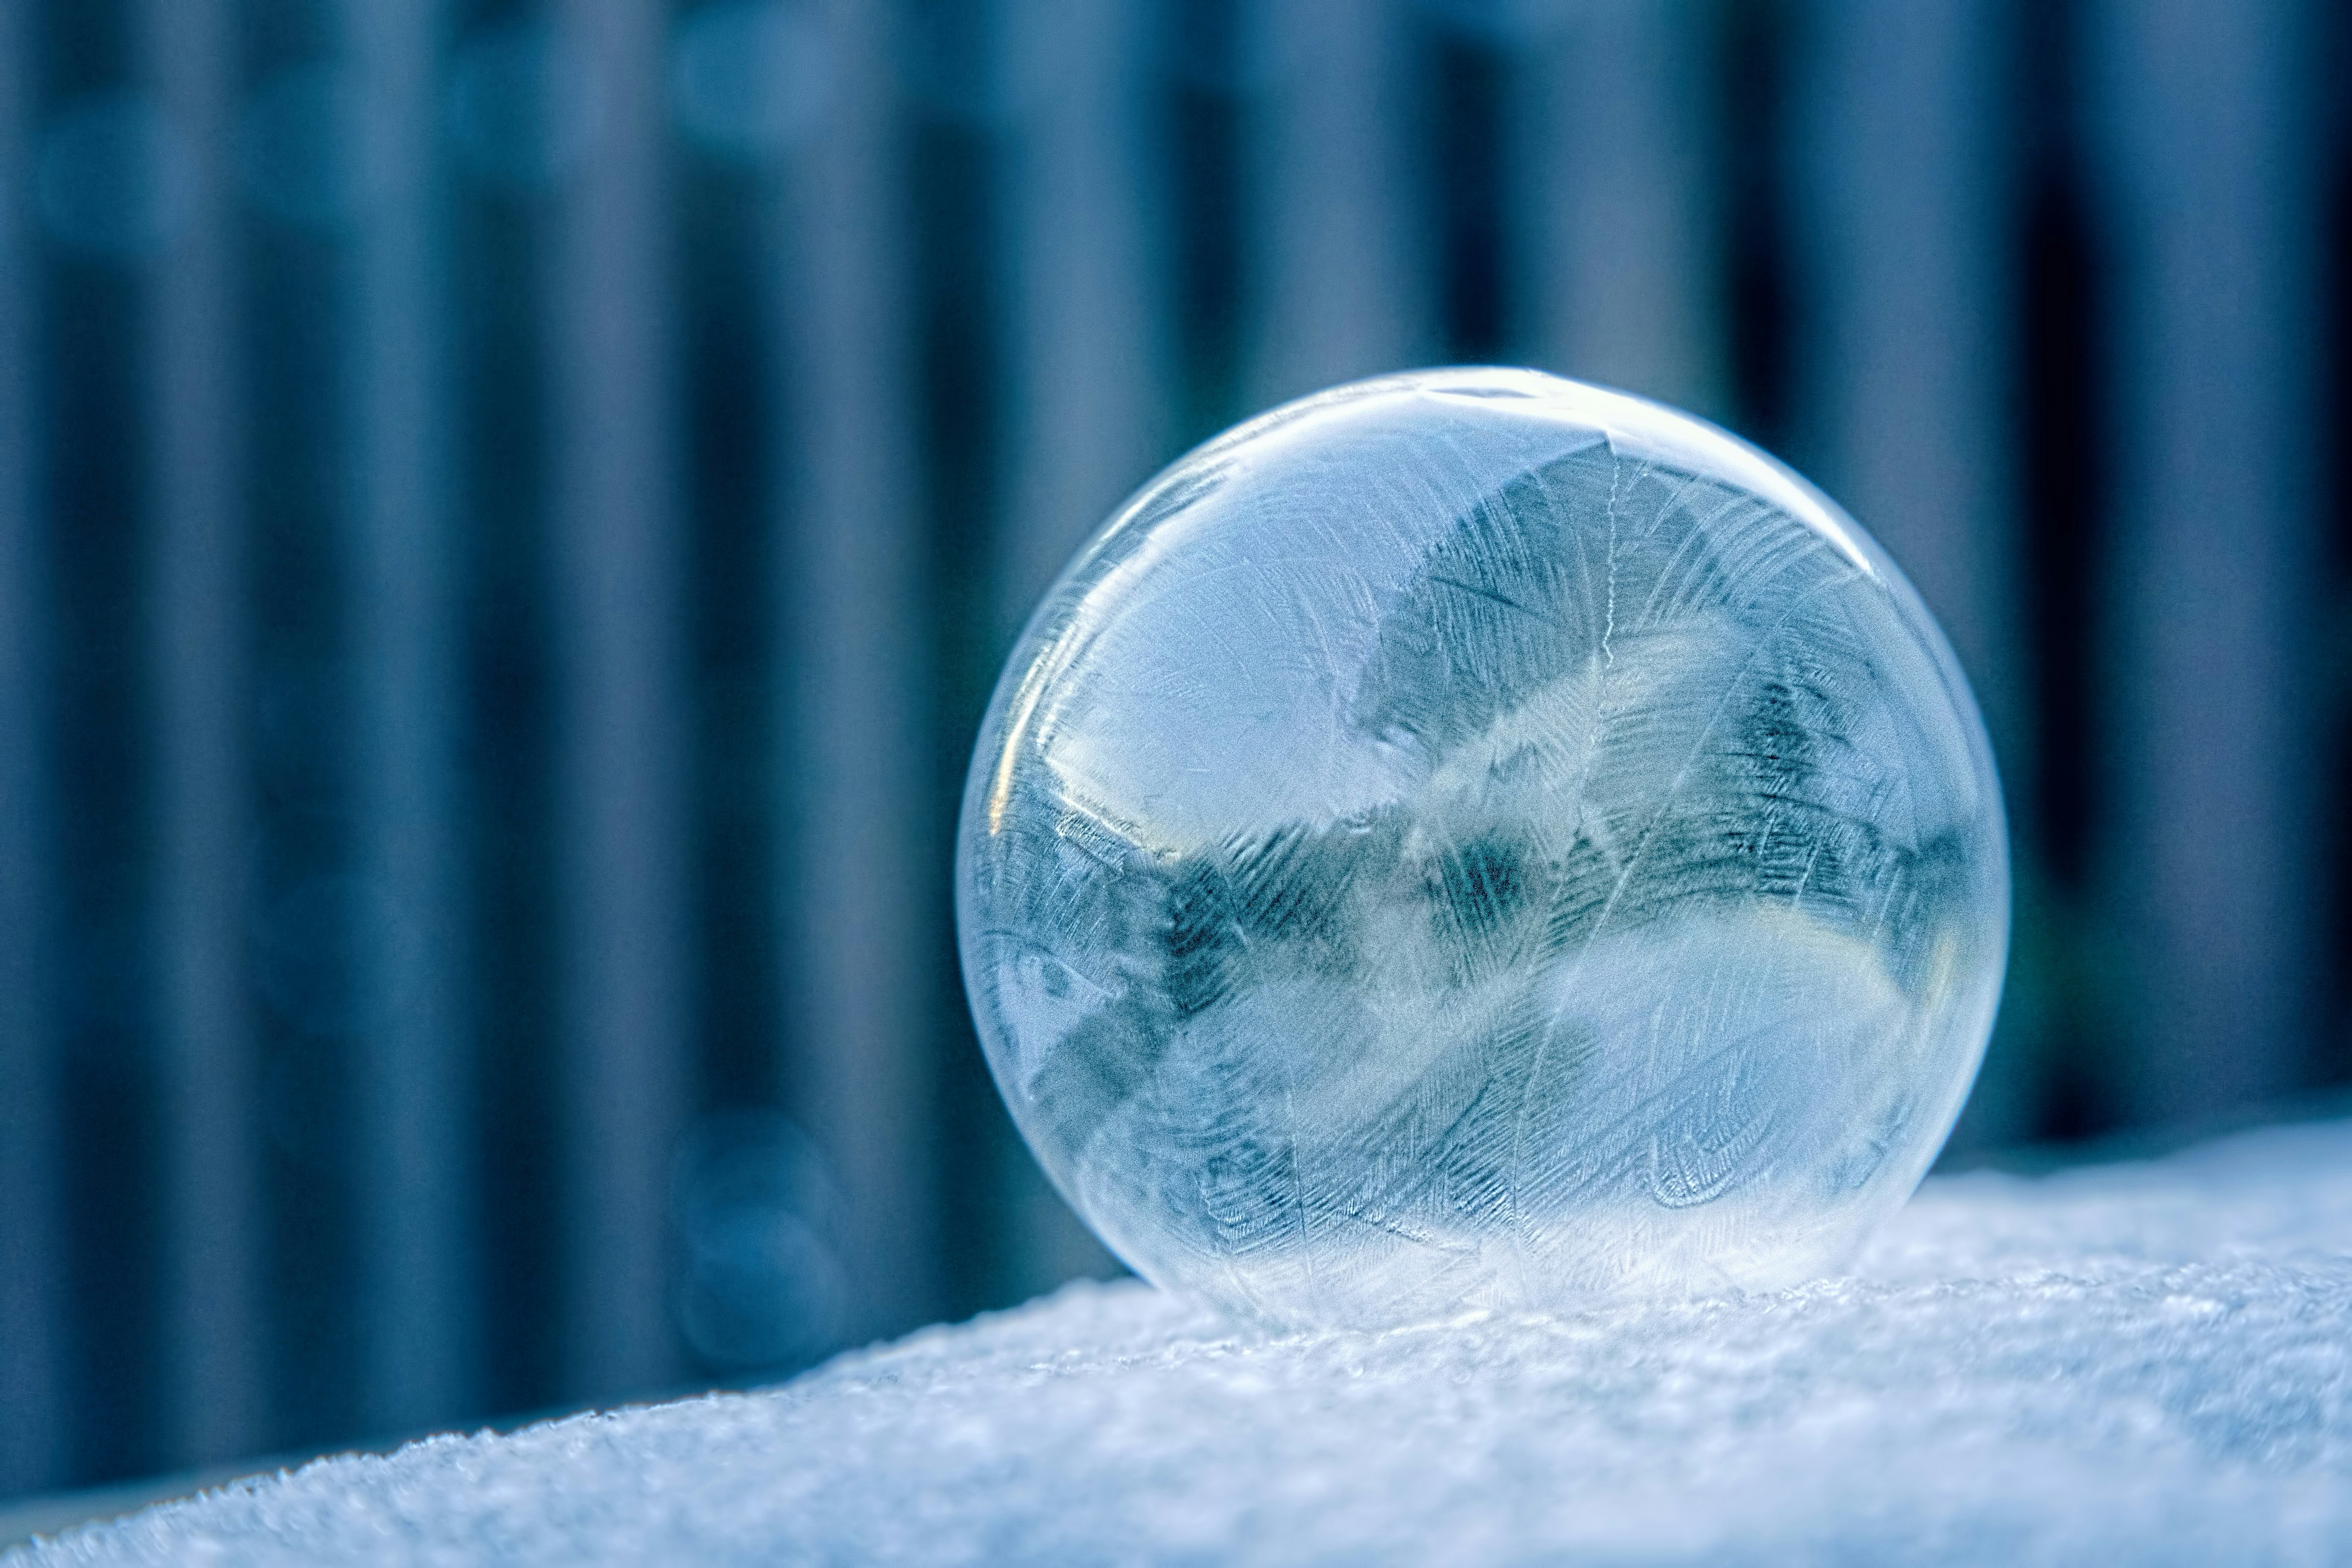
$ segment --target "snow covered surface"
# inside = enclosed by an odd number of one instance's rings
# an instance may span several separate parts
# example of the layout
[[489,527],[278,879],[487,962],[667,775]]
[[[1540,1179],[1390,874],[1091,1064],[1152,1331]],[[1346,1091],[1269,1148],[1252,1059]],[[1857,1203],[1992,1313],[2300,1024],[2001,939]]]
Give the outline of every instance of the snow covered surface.
[[1266,1339],[1139,1286],[1076,1287],[1028,1307],[848,1356],[779,1389],[572,1419],[503,1436],[438,1437],[389,1456],[331,1459],[94,1527],[10,1563],[2324,1563],[2352,1557],[2352,1121],[2252,1132],[2152,1163],[2083,1169],[2033,1180],[1986,1173],[1930,1182],[1851,1276],[1783,1292],[1540,1320],[1475,1319],[1406,1331]]

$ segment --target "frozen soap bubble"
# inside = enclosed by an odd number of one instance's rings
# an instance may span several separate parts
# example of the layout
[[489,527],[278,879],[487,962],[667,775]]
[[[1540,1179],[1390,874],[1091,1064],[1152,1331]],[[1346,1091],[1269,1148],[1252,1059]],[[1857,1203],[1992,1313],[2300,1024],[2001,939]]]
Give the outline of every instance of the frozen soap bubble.
[[1062,1193],[1138,1272],[1276,1325],[1377,1326],[1475,1310],[1554,1310],[1615,1295],[1772,1288],[1835,1270],[1915,1186],[1946,1136],[1982,1056],[2005,963],[2009,871],[1998,786],[1980,720],[1948,645],[1900,573],[1843,511],[1784,467],[1706,423],[1635,398],[1529,372],[1464,368],[1366,381],[1286,405],[1198,448],[1148,485],[1080,552],[1032,620],[994,695],[965,793],[957,876],[962,958],[989,1063],[1017,1122]]

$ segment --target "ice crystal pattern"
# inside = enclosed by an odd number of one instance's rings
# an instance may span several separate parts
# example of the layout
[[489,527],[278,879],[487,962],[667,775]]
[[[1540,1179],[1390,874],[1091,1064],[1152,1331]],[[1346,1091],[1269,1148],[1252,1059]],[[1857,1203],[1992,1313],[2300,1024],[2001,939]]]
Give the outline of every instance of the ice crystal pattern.
[[1371,1326],[1476,1310],[1555,1310],[1616,1295],[1769,1288],[1835,1269],[1916,1183],[1947,1134],[1981,1057],[2006,956],[2008,872],[1998,789],[1980,721],[1948,646],[1906,582],[1852,520],[1785,468],[1715,427],[1651,403],[1526,371],[1453,370],[1360,383],[1289,405],[1215,439],[1154,479],[1080,552],[1024,634],[986,717],[964,801],[957,876],[966,980],[995,1080],[1045,1170],[1107,1243],[1142,1274],[1278,1325]]

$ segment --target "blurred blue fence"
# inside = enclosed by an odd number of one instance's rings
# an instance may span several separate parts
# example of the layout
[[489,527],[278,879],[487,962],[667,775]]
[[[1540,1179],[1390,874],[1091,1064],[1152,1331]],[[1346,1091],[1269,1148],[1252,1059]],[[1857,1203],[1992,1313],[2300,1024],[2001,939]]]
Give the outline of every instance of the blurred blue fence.
[[2021,854],[2017,956],[2003,1024],[1959,1142],[1976,1148],[2209,1115],[2352,1076],[2343,968],[2352,839],[2342,623],[2352,548],[2341,458],[2352,407],[2352,170],[2341,81],[2352,29],[2319,0],[0,0],[0,1495],[783,1373],[842,1346],[1111,1268],[1043,1185],[1002,1117],[962,1013],[945,874],[967,744],[998,660],[1058,563],[1158,463],[1241,415],[1346,377],[1444,359],[1525,362],[1654,395],[1717,418],[1796,461],[1884,539],[1948,626],[1993,725]]

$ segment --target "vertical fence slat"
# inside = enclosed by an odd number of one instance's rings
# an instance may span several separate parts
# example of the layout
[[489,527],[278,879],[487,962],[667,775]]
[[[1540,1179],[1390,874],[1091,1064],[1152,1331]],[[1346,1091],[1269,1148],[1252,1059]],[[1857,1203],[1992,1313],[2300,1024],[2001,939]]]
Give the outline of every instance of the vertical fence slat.
[[677,1357],[667,1304],[666,1182],[684,1110],[688,1031],[683,1021],[684,722],[681,554],[672,471],[674,387],[663,194],[665,8],[652,0],[566,0],[564,35],[593,79],[598,140],[568,173],[554,279],[554,495],[551,530],[561,673],[559,792],[563,861],[563,1079],[567,1388],[585,1395],[655,1387],[677,1376]]
[[[1010,74],[1022,87],[1024,113],[1013,132],[1008,276],[1013,292],[1009,488],[1003,508],[992,590],[992,652],[1007,648],[1060,566],[1121,497],[1142,482],[1161,454],[1167,423],[1166,346],[1150,249],[1150,178],[1139,105],[1144,103],[1144,6],[1103,0],[1075,7],[1017,0],[1011,5]],[[1010,1295],[1023,1299],[1076,1274],[1105,1272],[1108,1258],[1049,1185],[1017,1139],[1007,1152],[1013,1164]]]
[[167,1317],[171,1451],[180,1462],[203,1462],[252,1450],[260,1437],[256,1302],[259,1233],[244,939],[247,924],[242,593],[243,437],[232,210],[237,71],[234,10],[217,0],[150,0],[143,23],[161,107],[194,162],[189,215],[153,265],[151,405],[155,441],[153,617],[159,737],[161,1059],[164,1119],[169,1139],[163,1237],[172,1299]]
[[1252,411],[1346,380],[1423,363],[1437,351],[1426,232],[1412,157],[1417,114],[1405,35],[1409,16],[1402,0],[1248,0],[1253,45],[1269,76],[1244,166],[1245,232],[1255,268],[1245,379]]
[[33,458],[35,411],[30,383],[34,267],[32,221],[21,195],[30,142],[32,0],[0,0],[0,170],[16,184],[0,195],[0,1497],[62,1482],[59,1457],[66,1446],[58,1373],[57,1118],[52,1071],[56,1047],[42,934],[50,921],[47,773],[39,740],[48,732],[41,647],[48,619],[40,593],[41,544]]
[[1512,130],[1519,226],[1513,263],[1521,306],[1517,331],[1538,363],[1565,374],[1622,387],[1720,418],[1726,411],[1727,375],[1722,315],[1721,216],[1712,152],[1717,136],[1710,7],[1693,0],[1595,0],[1538,36],[1528,47]]
[[[1819,0],[1803,13],[1792,131],[1799,219],[1793,267],[1803,335],[1798,349],[1797,427],[1807,470],[1855,514],[1900,563],[1948,634],[1984,707],[2012,799],[2025,797],[2021,748],[2031,720],[2019,671],[2017,495],[2007,421],[2013,374],[2009,340],[1995,325],[2014,319],[2011,263],[2018,232],[2009,132],[2000,116],[2008,51],[2001,7],[1986,0],[1925,0],[1895,7],[1859,0]],[[2014,1142],[2032,1134],[2032,1065],[2002,1052],[1990,1059],[1970,1103],[1965,1139],[1975,1143]]]
[[789,370],[780,438],[785,456],[777,605],[789,709],[779,790],[792,826],[782,928],[787,934],[785,1014],[795,1057],[793,1099],[844,1186],[858,1296],[845,1328],[851,1337],[891,1331],[928,1320],[941,1300],[933,1147],[927,1121],[934,1099],[925,1009],[936,988],[921,910],[937,828],[919,818],[928,790],[931,694],[920,658],[920,559],[912,479],[913,371],[903,218],[895,203],[899,151],[885,16],[856,0],[824,5],[832,70],[826,121],[795,154],[780,217],[778,286]]
[[1144,100],[1144,8],[1110,0],[1072,7],[1013,0],[1011,74],[1025,87],[1010,179],[1013,349],[1010,481],[992,593],[999,646],[1007,645],[1068,556],[1121,497],[1139,485],[1161,452],[1167,423],[1165,353],[1149,205],[1152,189],[1139,105]]
[[450,454],[439,414],[446,405],[436,312],[440,236],[435,184],[435,66],[440,0],[342,0],[358,116],[356,157],[369,183],[355,233],[351,502],[355,659],[361,689],[355,777],[360,864],[384,916],[362,983],[371,992],[354,1101],[361,1121],[362,1416],[374,1433],[413,1431],[469,1406],[474,1354],[470,1249],[465,1207],[470,1193],[467,1041],[462,1033],[457,828],[453,819],[457,626],[445,479]]
[[2009,152],[1995,114],[2000,100],[1998,23],[1985,0],[1930,0],[1892,8],[1858,0],[1820,0],[1808,15],[1796,131],[1803,217],[1796,263],[1811,343],[1801,354],[1801,420],[1817,477],[1888,547],[1939,619],[1974,682],[2006,730],[2012,715],[2011,605],[2014,602],[2011,473],[2001,439],[2010,372],[2006,342],[1990,325],[2006,318],[2011,191],[2001,173]]
[[2317,735],[2312,702],[2315,546],[2310,523],[2316,192],[2305,111],[2311,13],[2293,0],[2102,0],[2084,13],[2096,191],[2117,286],[2107,375],[2120,440],[2111,468],[2112,708],[2121,722],[2108,868],[2116,923],[2136,963],[2112,999],[2127,1025],[2134,1061],[2122,1087],[2132,1120],[2166,1120],[2249,1103],[2292,1088],[2307,1068],[2313,949],[2310,831]]

